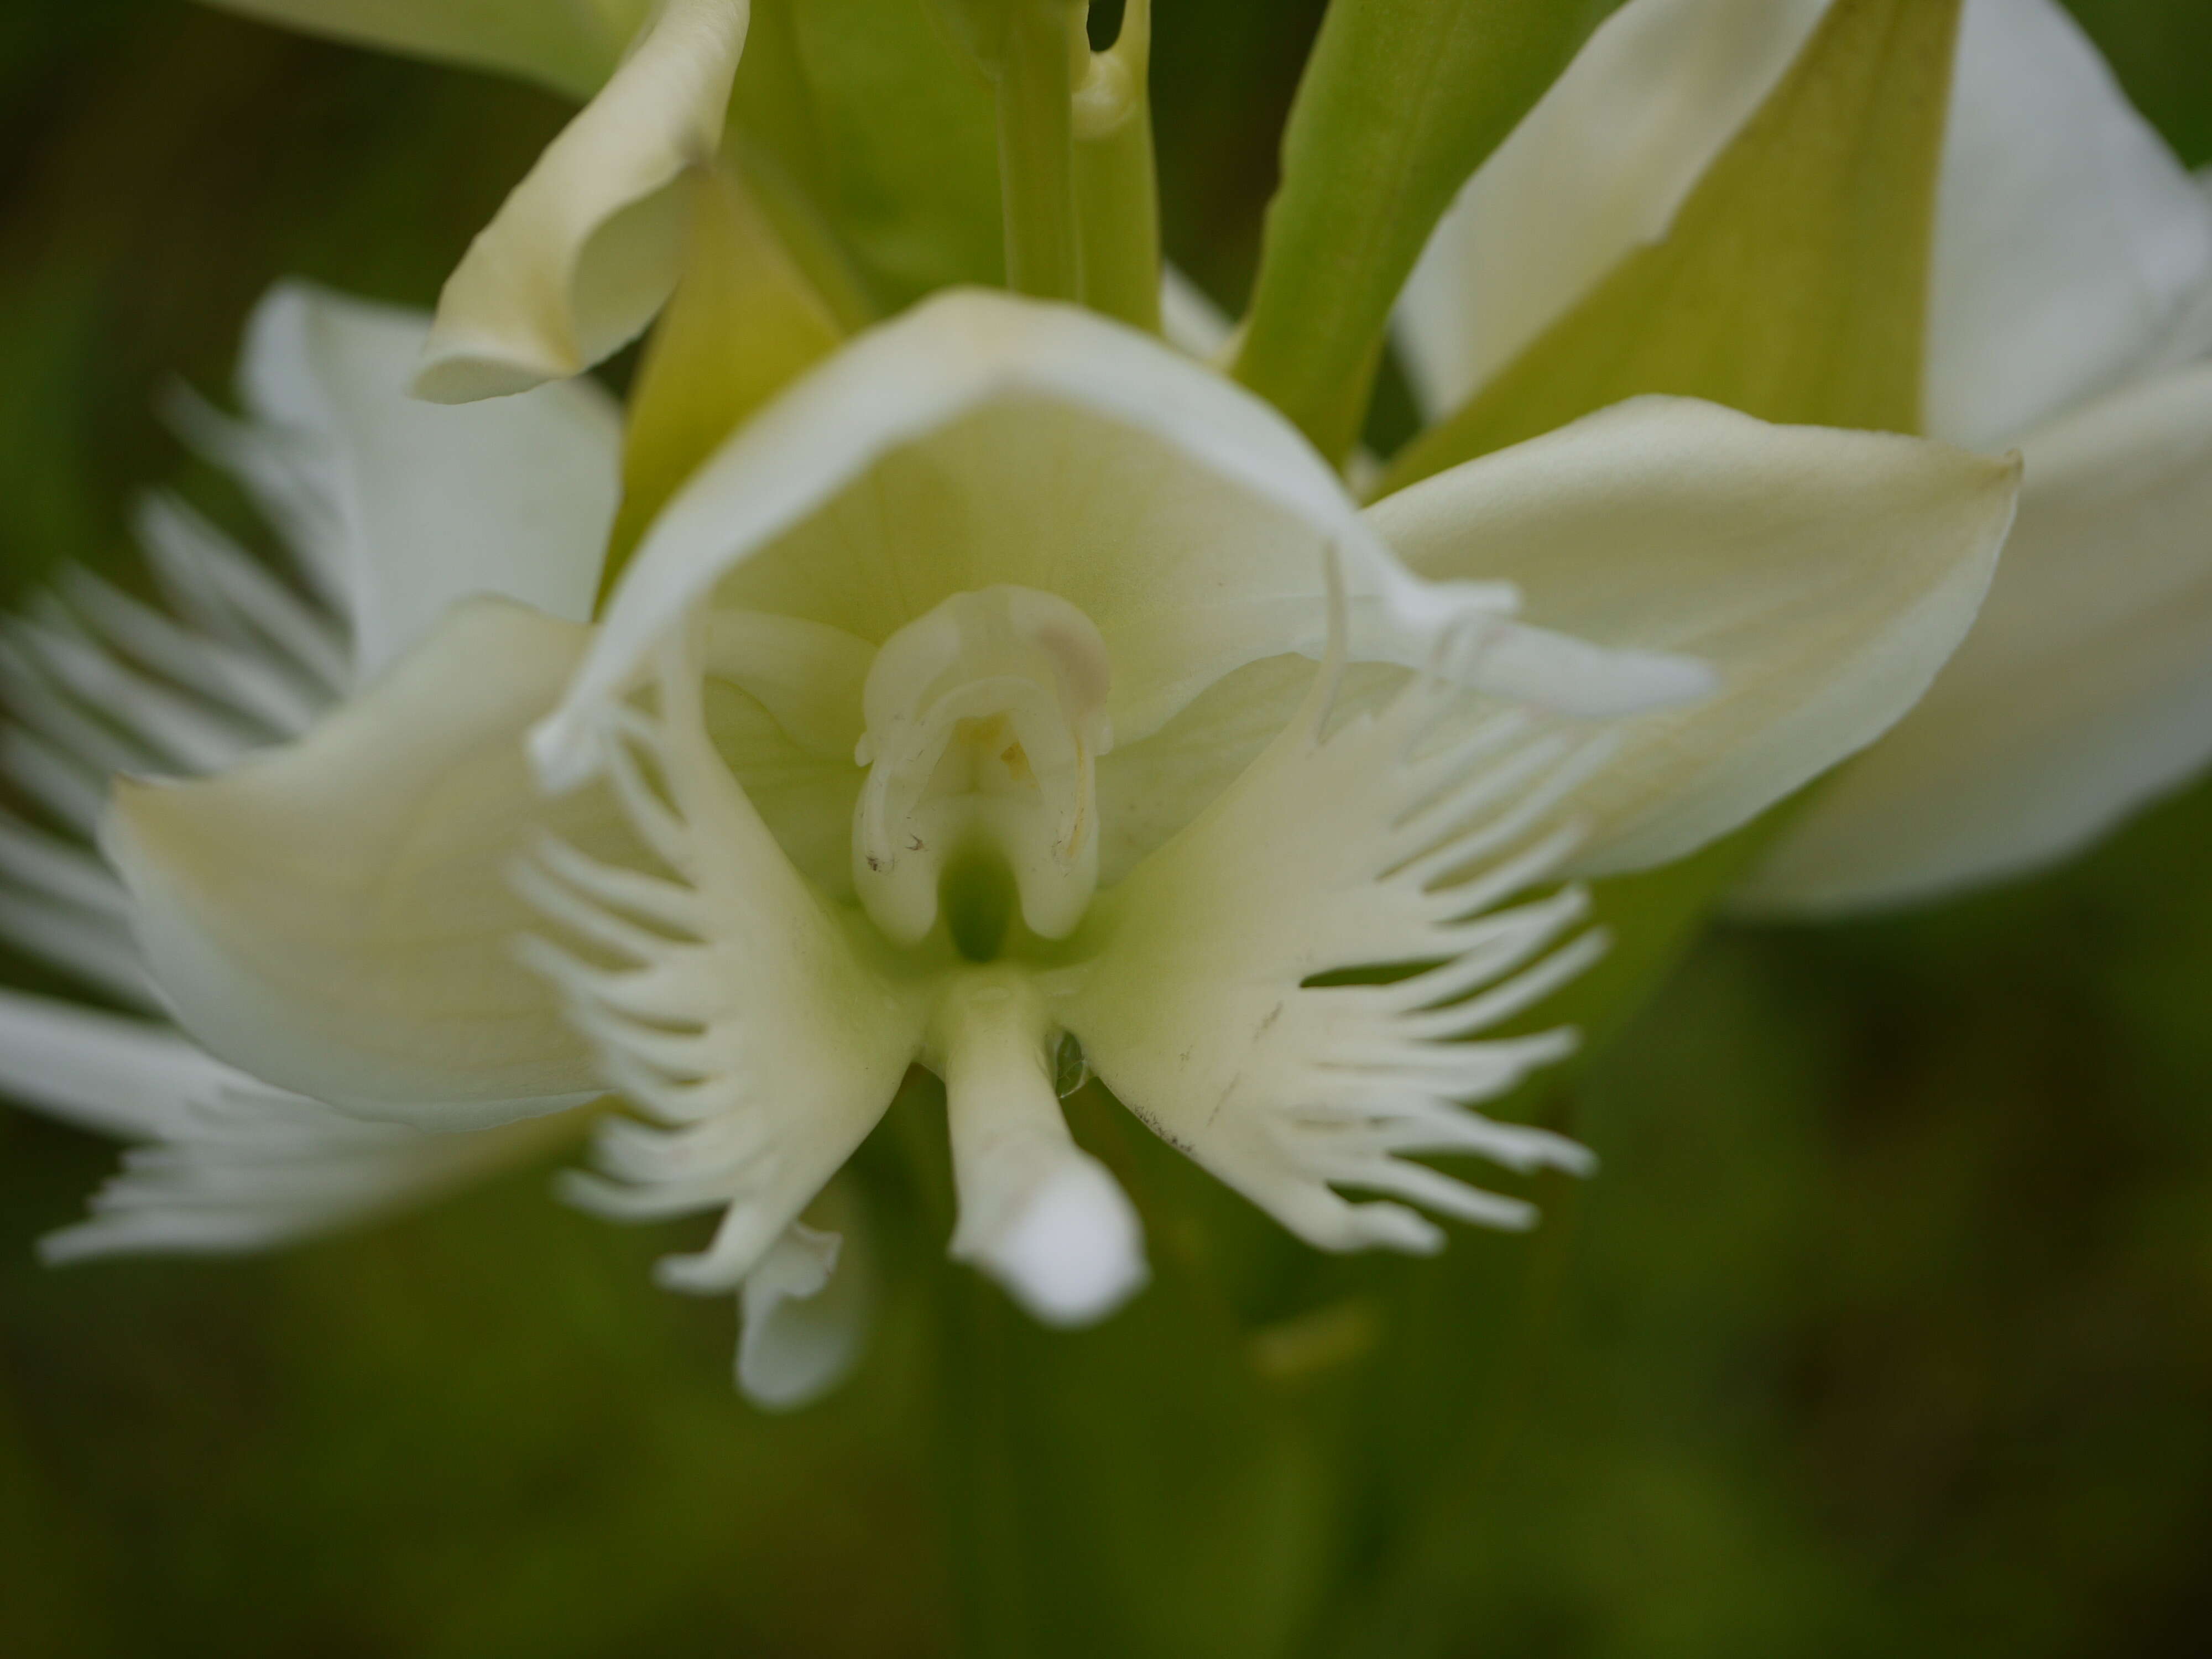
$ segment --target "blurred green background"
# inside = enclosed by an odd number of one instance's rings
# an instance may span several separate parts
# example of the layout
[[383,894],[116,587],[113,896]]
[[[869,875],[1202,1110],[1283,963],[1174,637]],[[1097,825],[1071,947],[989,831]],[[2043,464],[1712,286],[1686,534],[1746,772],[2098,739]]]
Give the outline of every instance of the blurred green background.
[[[37,1267],[30,1242],[74,1216],[113,1149],[22,1114],[0,1111],[0,1656],[420,1656],[1449,1655],[1574,1659],[1893,1655],[2181,1658],[2212,1642],[2212,788],[2166,804],[2066,875],[1904,921],[1715,937],[1565,1106],[1607,1168],[1588,1188],[1544,1187],[1547,1225],[1528,1241],[1462,1232],[1438,1262],[1328,1262],[1290,1246],[1087,1095],[1074,1115],[1153,1215],[1157,1287],[1101,1332],[1045,1337],[936,1258],[944,1194],[912,1182],[902,1139],[930,1154],[930,1100],[907,1100],[864,1161],[886,1321],[855,1383],[798,1418],[763,1418],[731,1391],[732,1309],[653,1291],[647,1264],[692,1230],[616,1231],[548,1202],[542,1169],[381,1230],[265,1260]],[[562,116],[535,93],[294,40],[164,0],[71,0],[0,10],[0,582],[13,599],[61,559],[115,562],[130,491],[179,467],[149,401],[173,374],[220,387],[246,307],[282,272],[421,304]],[[1249,278],[1278,127],[1317,8],[1308,0],[1160,0],[1156,76],[1170,252],[1225,301]],[[2142,106],[2191,162],[2212,161],[2212,13],[2201,0],[2081,0],[2077,7]]]

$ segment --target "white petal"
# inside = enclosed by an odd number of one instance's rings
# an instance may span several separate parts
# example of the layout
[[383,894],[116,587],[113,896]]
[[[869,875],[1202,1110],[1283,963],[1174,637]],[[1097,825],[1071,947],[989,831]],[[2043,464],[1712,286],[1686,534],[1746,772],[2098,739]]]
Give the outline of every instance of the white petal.
[[856,913],[832,908],[795,872],[712,744],[702,707],[699,659],[688,637],[664,651],[655,716],[633,712],[604,758],[617,793],[669,877],[608,864],[550,838],[514,878],[549,926],[527,954],[595,1047],[604,1076],[659,1127],[623,1119],[608,1123],[599,1143],[599,1176],[571,1182],[571,1196],[587,1207],[617,1218],[651,1218],[720,1208],[723,1222],[705,1252],[660,1263],[662,1283],[697,1292],[730,1291],[743,1282],[880,1119],[920,1048],[924,1006],[878,937]]
[[737,1363],[738,1384],[749,1400],[766,1411],[790,1411],[811,1403],[842,1382],[859,1357],[872,1310],[867,1267],[858,1260],[860,1242],[848,1233],[826,1232],[794,1222],[746,1278],[740,1292],[742,1325]]
[[14,618],[0,628],[0,672],[23,719],[100,770],[148,769],[167,774],[202,772],[228,764],[251,749],[265,733],[145,674],[67,619],[49,614],[40,622]]
[[408,397],[405,385],[426,331],[422,318],[290,283],[276,289],[254,314],[240,375],[243,399],[320,509],[309,516],[307,550],[352,631],[356,676],[371,677],[419,641],[454,600],[480,593],[514,598],[554,616],[580,621],[588,617],[619,493],[620,412],[598,388],[580,381],[482,409],[441,410]]
[[1559,79],[1469,182],[1441,222],[1410,279],[1396,318],[1397,340],[1422,407],[1432,420],[1455,409],[1638,248],[1661,240],[1705,172],[1783,77],[1824,15],[1829,0],[1629,0],[1594,33]]
[[650,10],[652,0],[210,0],[223,9],[314,33],[413,55],[516,73],[580,97],[588,96],[615,68],[624,47]]
[[[1260,755],[1284,728],[1311,688],[1314,663],[1302,654],[1272,657],[1247,665],[1211,686],[1158,732],[1139,742],[1119,745],[1097,763],[1100,884],[1110,886],[1195,816]],[[1486,655],[1494,668],[1500,656],[1521,656],[1521,679],[1533,665],[1571,665],[1589,648],[1576,641],[1518,626],[1493,631]],[[1344,702],[1361,708],[1382,701],[1404,683],[1405,667],[1389,662],[1353,663],[1346,669]],[[1651,680],[1680,676],[1685,700],[1710,694],[1714,684],[1701,666],[1680,658],[1654,659]],[[1572,673],[1551,690],[1572,690]],[[1614,653],[1613,665],[1634,653]],[[1589,712],[1602,714],[1616,711],[1602,706]]]
[[1974,447],[1996,447],[2069,406],[2164,360],[2186,314],[2212,288],[2212,208],[2152,127],[2136,112],[2089,40],[2055,0],[1968,0],[1963,15],[1955,94],[1945,153],[1933,275],[1926,412],[1932,434]]
[[[1603,946],[1594,934],[1567,941],[1583,911],[1578,890],[1506,909],[1498,907],[1551,874],[1572,840],[1563,822],[1603,750],[1540,732],[1522,714],[1481,717],[1466,692],[1420,677],[1380,709],[1332,720],[1329,670],[1299,716],[1204,814],[1100,899],[1075,948],[1098,953],[1065,990],[1058,1012],[1105,1085],[1149,1126],[1318,1248],[1434,1250],[1443,1240],[1434,1225],[1399,1203],[1347,1204],[1335,1186],[1372,1188],[1488,1225],[1526,1226],[1533,1212],[1407,1161],[1405,1155],[1473,1151],[1524,1167],[1588,1168],[1588,1154],[1556,1136],[1481,1119],[1460,1103],[1496,1096],[1571,1047],[1571,1034],[1469,1042],[1572,978]],[[1387,985],[1317,986],[1311,980],[1335,969],[1419,962],[1441,964]]]
[[418,395],[447,404],[506,395],[580,374],[639,335],[672,293],[681,261],[687,204],[679,185],[687,171],[711,161],[719,146],[749,18],[749,0],[666,0],[635,50],[591,104],[560,134],[474,243],[447,283],[415,386]]
[[630,847],[611,799],[594,790],[550,805],[540,799],[520,750],[521,733],[550,706],[583,649],[586,629],[499,600],[459,605],[428,641],[303,740],[210,779],[180,784],[122,783],[106,827],[105,848],[133,890],[140,945],[185,1027],[222,1056],[273,1084],[365,1112],[439,1128],[469,1127],[549,1110],[596,1091],[589,1056],[544,986],[511,957],[533,913],[508,890],[503,872],[532,830],[551,829],[602,850]]
[[532,1155],[574,1126],[552,1119],[468,1135],[430,1136],[398,1126],[363,1123],[306,1098],[269,1088],[212,1058],[173,1028],[0,991],[0,1091],[74,1125],[140,1144],[93,1200],[93,1218],[41,1239],[40,1255],[52,1263],[143,1251],[231,1252],[285,1244],[392,1213]]
[[[1139,740],[1223,674],[1273,654],[1320,647],[1323,549],[1339,549],[1353,592],[1368,601],[1359,645],[1397,661],[1423,661],[1437,632],[1470,611],[1496,617],[1510,605],[1510,592],[1415,582],[1378,543],[1329,467],[1272,408],[1153,338],[1075,308],[973,291],[939,296],[860,337],[750,422],[703,467],[650,532],[608,606],[599,640],[557,714],[532,740],[547,778],[568,782],[589,771],[604,712],[659,640],[702,600],[822,623],[877,645],[953,593],[1005,583],[1053,593],[1079,608],[1104,638],[1115,675],[1109,708],[1116,744]],[[1648,663],[1612,664],[1608,696],[1648,695]]]
[[1621,757],[1578,802],[1592,828],[1573,867],[1593,875],[1665,863],[1741,824],[1878,737],[1917,699],[1974,619],[2013,510],[2017,465],[1905,437],[1770,425],[1710,404],[1645,398],[1425,481],[1370,508],[1370,521],[1418,572],[1443,578],[1470,568],[1519,582],[1528,618],[1599,644],[1678,651],[1711,663],[1721,677],[1719,694],[1686,708],[1644,716],[1624,728]]
[[1747,908],[1820,911],[1902,902],[2022,872],[2075,853],[2147,801],[2196,775],[2212,757],[2212,364],[2121,392],[2030,437],[2020,514],[1981,620],[1926,696],[1883,740],[1824,787],[1741,896]]
[[[549,759],[586,737],[588,711],[628,679],[654,642],[711,590],[723,604],[829,624],[876,645],[955,592],[1006,583],[1055,593],[1081,609],[1108,640],[1121,700],[1190,672],[1192,641],[1218,612],[1242,624],[1251,602],[1309,602],[1308,631],[1320,621],[1320,550],[1334,537],[1354,543],[1370,565],[1383,559],[1331,471],[1273,410],[1153,339],[1077,309],[969,291],[941,296],[860,337],[749,424],[706,465],[647,536],[608,607],[601,641],[541,744]],[[1116,701],[1116,733],[1137,737],[1127,701]]]

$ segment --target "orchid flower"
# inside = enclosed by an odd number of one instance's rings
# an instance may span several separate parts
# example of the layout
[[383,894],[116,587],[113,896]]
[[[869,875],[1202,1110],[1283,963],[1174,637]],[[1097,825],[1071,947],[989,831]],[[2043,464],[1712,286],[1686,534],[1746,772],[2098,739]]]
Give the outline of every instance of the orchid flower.
[[453,599],[485,582],[560,616],[586,616],[617,483],[605,459],[619,433],[619,410],[582,380],[480,409],[447,411],[407,402],[404,380],[424,332],[416,317],[286,286],[269,296],[254,318],[240,391],[252,420],[236,422],[189,398],[174,413],[197,447],[251,484],[287,535],[298,584],[282,581],[181,500],[163,493],[141,503],[135,526],[165,609],[150,605],[88,572],[73,569],[27,615],[0,626],[0,685],[15,722],[0,728],[0,769],[36,818],[0,812],[0,935],[128,1014],[0,991],[0,1042],[8,1092],[70,1122],[140,1145],[94,1203],[95,1217],[44,1241],[52,1261],[133,1250],[229,1251],[289,1243],[398,1208],[541,1150],[580,1125],[556,1117],[478,1137],[440,1137],[355,1119],[217,1061],[170,1022],[132,935],[128,890],[89,846],[113,774],[185,775],[224,769],[258,750],[297,738],[412,647]]
[[[2087,40],[2053,0],[1966,0],[1959,29],[1950,122],[1942,153],[1919,404],[1925,431],[1955,443],[2026,456],[2021,514],[1983,617],[1924,700],[1886,738],[1814,793],[1737,895],[1748,908],[1820,912],[1922,898],[2039,867],[2077,851],[2142,804],[2199,773],[2212,748],[2212,202],[2130,106]],[[1425,407],[1439,419],[1493,383],[1568,309],[1635,251],[1664,240],[1697,184],[1759,110],[1832,8],[1822,0],[1632,0],[1613,16],[1463,192],[1425,253],[1399,312],[1398,341]]]
[[[423,327],[297,287],[270,300],[249,337],[244,423],[198,423],[293,540],[319,603],[194,612],[210,631],[91,611],[74,636],[99,675],[46,674],[42,745],[86,776],[121,770],[100,842],[129,887],[123,915],[162,1006],[234,1076],[299,1109],[325,1172],[363,1171],[354,1193],[416,1188],[368,1170],[402,1146],[492,1164],[612,1090],[624,1100],[569,1195],[613,1217],[722,1216],[707,1249],[664,1263],[665,1283],[744,1303],[744,1381],[784,1404],[832,1382],[853,1346],[831,1310],[851,1293],[823,1192],[918,1063],[943,1079],[960,1219],[950,1244],[1050,1322],[1100,1318],[1145,1282],[1142,1222],[1113,1173],[1072,1139],[1055,1099],[1052,1052],[1066,1040],[1131,1112],[1301,1237],[1324,1249],[1438,1248],[1426,1210],[1482,1224],[1526,1226],[1532,1211],[1415,1159],[1474,1152],[1519,1169],[1589,1167],[1572,1141],[1471,1110],[1571,1047],[1565,1030],[1501,1033],[1601,951],[1576,877],[1664,863],[1747,822],[1884,731],[1912,704],[1972,621],[2012,511],[2013,467],[1915,439],[1769,425],[1698,402],[1645,398],[1445,473],[1363,512],[1330,466],[1268,405],[1150,336],[1076,308],[982,292],[951,292],[852,339],[722,441],[659,515],[591,622],[620,442],[584,386],[447,411],[398,395]],[[294,680],[319,662],[328,711],[292,741],[246,753],[156,745],[175,714],[288,663]],[[11,1092],[55,1104],[36,1065],[94,1097],[137,1037],[93,1022],[9,1065]],[[169,1197],[202,1215],[258,1201],[263,1160],[246,1131],[191,1140],[208,1179]],[[88,697],[155,753],[66,752]],[[1569,630],[1622,621],[1649,648],[1589,647]],[[219,554],[186,570],[267,596]]]

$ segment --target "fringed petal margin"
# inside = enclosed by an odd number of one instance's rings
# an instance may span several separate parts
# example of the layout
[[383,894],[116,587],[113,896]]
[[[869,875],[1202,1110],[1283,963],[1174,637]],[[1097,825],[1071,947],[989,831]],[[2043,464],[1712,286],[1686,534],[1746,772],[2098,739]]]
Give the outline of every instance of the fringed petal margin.
[[516,886],[557,933],[526,939],[523,956],[559,996],[574,1025],[591,1040],[602,1075],[652,1121],[611,1119],[599,1139],[599,1174],[572,1179],[569,1194],[583,1206],[614,1218],[647,1219],[720,1209],[724,1219],[705,1252],[663,1261],[659,1278],[671,1287],[702,1293],[732,1291],[751,1273],[883,1115],[921,1045],[925,1005],[894,975],[887,951],[857,914],[836,911],[793,869],[714,749],[705,728],[697,641],[686,635],[663,648],[655,713],[624,704],[606,739],[604,774],[633,828],[668,874],[612,866],[550,836],[513,871]]
[[289,1244],[394,1213],[533,1157],[582,1130],[580,1115],[547,1118],[476,1133],[440,1135],[347,1117],[316,1102],[267,1085],[218,1061],[171,1027],[0,991],[0,1091],[64,1121],[131,1142],[122,1169],[92,1200],[92,1217],[43,1238],[40,1252],[50,1264],[138,1253],[238,1253]]
[[[1317,1248],[1435,1250],[1443,1240],[1433,1224],[1401,1203],[1347,1203],[1334,1188],[1373,1188],[1469,1222],[1517,1229],[1533,1222],[1530,1206],[1453,1180],[1408,1155],[1474,1152],[1516,1168],[1590,1169],[1587,1151],[1547,1131],[1486,1120],[1461,1103],[1494,1097],[1573,1048],[1571,1032],[1477,1040],[1577,974],[1606,948],[1601,934],[1575,932],[1585,909],[1579,889],[1511,903],[1547,881],[1576,842],[1572,797],[1605,761],[1604,740],[1559,735],[1525,712],[1485,710],[1450,657],[1480,638],[1465,629],[1382,707],[1334,719],[1340,655],[1322,670],[1301,714],[1205,813],[1103,898],[1076,945],[1095,951],[1055,1010],[1107,1086],[1150,1127]],[[1382,969],[1384,983],[1318,984],[1323,975]]]

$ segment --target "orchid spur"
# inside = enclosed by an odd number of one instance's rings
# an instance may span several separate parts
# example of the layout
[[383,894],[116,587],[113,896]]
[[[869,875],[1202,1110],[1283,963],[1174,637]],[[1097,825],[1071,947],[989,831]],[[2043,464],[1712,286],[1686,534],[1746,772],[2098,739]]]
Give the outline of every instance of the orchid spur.
[[[1925,431],[1958,443],[2026,454],[2025,494],[1990,599],[1966,643],[1898,729],[1820,787],[1746,881],[1737,902],[1760,912],[1826,912],[1929,897],[2042,866],[2071,854],[2212,759],[2207,671],[2212,541],[2203,529],[2212,473],[2212,202],[2136,112],[2081,31],[2052,0],[1968,0],[1962,11],[1939,185],[1919,406]],[[1691,193],[1761,107],[1832,8],[1827,0],[1746,5],[1728,0],[1633,0],[1613,15],[1468,188],[1434,237],[1401,307],[1398,339],[1427,409],[1440,421],[1477,396],[1633,252],[1664,239]]]

